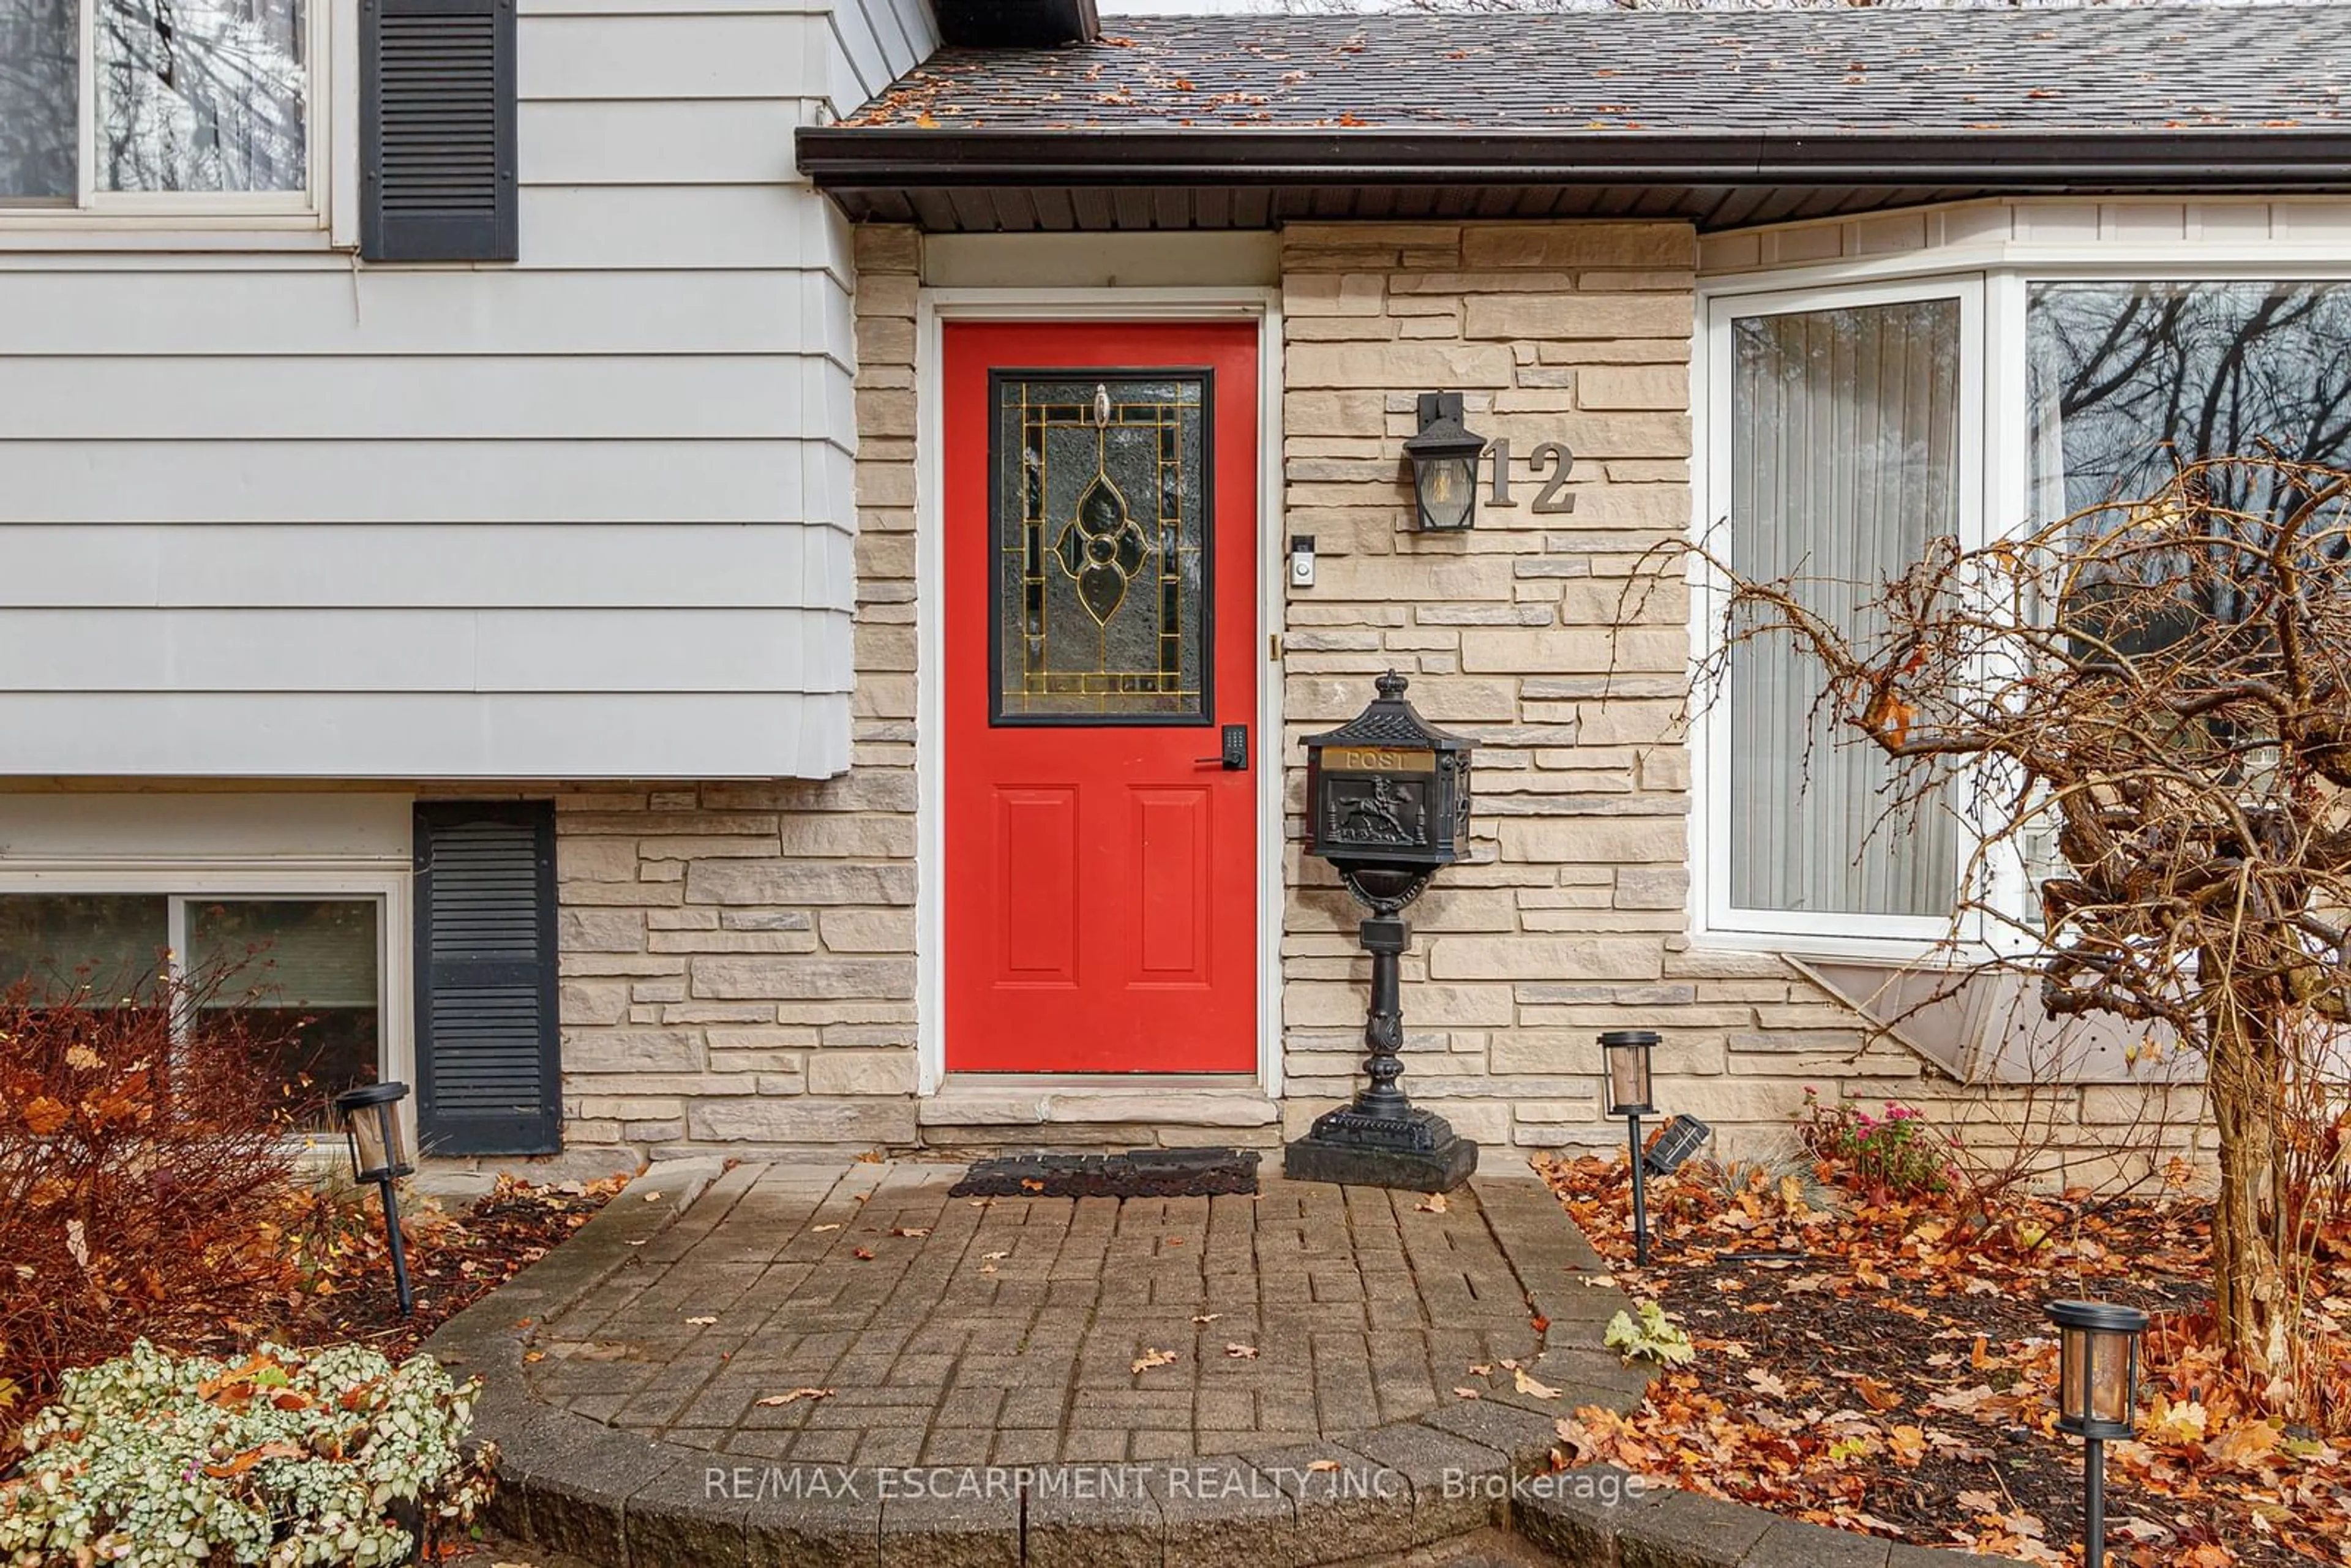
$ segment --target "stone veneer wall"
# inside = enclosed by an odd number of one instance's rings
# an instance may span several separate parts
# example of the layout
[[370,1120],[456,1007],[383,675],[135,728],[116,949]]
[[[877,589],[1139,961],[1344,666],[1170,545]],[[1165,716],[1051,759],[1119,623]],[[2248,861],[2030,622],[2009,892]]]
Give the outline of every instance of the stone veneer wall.
[[[1991,1155],[2089,1180],[2190,1149],[2197,1092],[2089,1084],[2032,1092],[1971,1089],[1862,1026],[1854,1013],[1776,956],[1693,947],[1687,934],[1690,761],[1678,724],[1691,658],[1686,583],[1644,553],[1691,527],[1689,381],[1698,239],[1689,226],[1658,222],[1293,225],[1283,233],[1285,533],[1317,537],[1319,586],[1290,594],[1284,628],[1290,825],[1284,966],[1285,1120],[1292,1134],[1352,1088],[1368,969],[1352,934],[1359,915],[1322,864],[1299,855],[1303,777],[1299,737],[1356,712],[1383,668],[1405,671],[1423,713],[1477,739],[1475,855],[1441,874],[1411,914],[1418,940],[1405,960],[1408,1092],[1489,1147],[1616,1146],[1622,1130],[1600,1119],[1596,1033],[1613,1026],[1658,1029],[1656,1103],[1705,1119],[1730,1150],[1782,1145],[1808,1090],[1918,1104]],[[1402,443],[1416,429],[1415,393],[1461,391],[1472,428],[1511,444],[1517,507],[1481,506],[1475,530],[1450,536],[1415,533]],[[1556,440],[1575,452],[1573,515],[1536,515],[1527,461],[1539,443]]]
[[[1687,933],[1689,762],[1675,724],[1690,655],[1684,586],[1645,571],[1642,553],[1690,524],[1688,382],[1697,235],[1677,223],[1293,225],[1284,235],[1284,515],[1268,527],[1318,538],[1319,585],[1289,595],[1284,673],[1289,803],[1283,1019],[1290,1134],[1352,1090],[1368,973],[1352,936],[1357,914],[1322,867],[1299,854],[1303,735],[1356,712],[1384,668],[1405,671],[1423,712],[1478,739],[1476,853],[1416,904],[1405,970],[1409,1091],[1489,1147],[1613,1146],[1622,1132],[1599,1118],[1594,1034],[1609,1026],[1660,1029],[1658,1104],[1702,1116],[1736,1145],[1779,1134],[1801,1108],[1805,1087],[1942,1105],[1997,1129],[2019,1110],[1949,1083],[1907,1050],[1869,1040],[1850,1012],[1771,956],[1692,950]],[[559,795],[567,1134],[571,1143],[732,1148],[914,1144],[914,315],[921,240],[909,229],[857,231],[858,667],[853,771],[827,784],[692,784]],[[1481,508],[1475,531],[1450,537],[1415,534],[1401,449],[1421,390],[1464,392],[1473,428],[1512,443],[1520,506]],[[2088,1087],[2042,1097],[2062,1141],[2103,1152],[2144,1115],[2136,1090]],[[1535,515],[1526,460],[1547,439],[1575,451],[1573,515]]]
[[830,782],[705,783],[561,792],[557,796],[566,1143],[692,1147],[908,1146],[916,1141],[914,522],[914,310],[919,238],[910,230],[862,228],[856,235],[858,576],[852,771]]
[[[1685,533],[1690,521],[1688,394],[1697,237],[1685,224],[1566,223],[1291,226],[1283,236],[1286,532],[1317,537],[1320,582],[1288,601],[1285,671],[1291,811],[1302,806],[1299,737],[1353,713],[1383,668],[1405,671],[1423,714],[1477,739],[1475,856],[1442,873],[1410,915],[1419,939],[1406,958],[1407,1090],[1485,1145],[1536,1147],[1614,1142],[1597,1100],[1595,1033],[1611,1026],[1660,1029],[1658,1103],[1735,1134],[1786,1127],[1809,1085],[1912,1094],[1924,1069],[1909,1051],[1867,1043],[1852,1017],[1771,956],[1692,952],[1687,931],[1689,762],[1676,724],[1689,665],[1688,601],[1678,568],[1660,577],[1643,552]],[[1285,1048],[1293,1129],[1345,1092],[1356,1064],[1367,965],[1356,954],[1353,908],[1322,865],[1300,857],[1292,817],[1284,946]],[[1475,529],[1453,536],[1415,533],[1401,444],[1414,430],[1416,392],[1461,391],[1471,427],[1511,444],[1516,507],[1481,506]],[[1564,441],[1575,454],[1573,514],[1535,514],[1529,456],[1543,441]]]

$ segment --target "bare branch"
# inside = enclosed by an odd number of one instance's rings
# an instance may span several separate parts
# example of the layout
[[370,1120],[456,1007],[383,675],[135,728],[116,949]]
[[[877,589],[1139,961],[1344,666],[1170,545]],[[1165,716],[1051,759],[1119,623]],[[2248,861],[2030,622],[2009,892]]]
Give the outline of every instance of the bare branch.
[[[1718,690],[1740,649],[1764,637],[1788,636],[1819,664],[1822,705],[1845,732],[1897,761],[1879,822],[1967,800],[1978,838],[1954,911],[2022,939],[2022,956],[1991,959],[2036,972],[2041,1007],[2056,1019],[2099,1013],[2163,1027],[2201,1055],[2220,1136],[2221,1212],[2215,1229],[2220,1314],[2249,1363],[2276,1359],[2279,1256],[2261,1250],[2263,1229],[2291,1229],[2278,1198],[2265,1228],[2254,1172],[2273,1167],[2270,1115],[2283,1100],[2295,1032],[2351,1020],[2351,475],[2263,451],[2181,464],[2150,496],[2100,507],[1972,550],[1939,538],[1899,579],[1827,594],[1820,577],[1750,580],[1705,540],[1688,547],[1716,586],[1723,634],[1700,671],[1701,690]],[[1983,894],[1995,862],[2023,856],[2052,828],[2061,866],[2040,871],[2037,925]],[[1876,599],[1855,632],[1813,606]]]

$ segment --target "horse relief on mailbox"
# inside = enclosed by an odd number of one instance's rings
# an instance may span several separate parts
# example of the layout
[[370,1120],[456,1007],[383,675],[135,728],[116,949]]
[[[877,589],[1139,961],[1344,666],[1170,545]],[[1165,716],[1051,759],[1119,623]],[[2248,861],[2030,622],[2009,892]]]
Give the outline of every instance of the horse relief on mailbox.
[[1325,834],[1330,841],[1371,845],[1420,846],[1427,841],[1425,827],[1428,778],[1398,779],[1382,772],[1360,778],[1332,778],[1324,798],[1330,817]]

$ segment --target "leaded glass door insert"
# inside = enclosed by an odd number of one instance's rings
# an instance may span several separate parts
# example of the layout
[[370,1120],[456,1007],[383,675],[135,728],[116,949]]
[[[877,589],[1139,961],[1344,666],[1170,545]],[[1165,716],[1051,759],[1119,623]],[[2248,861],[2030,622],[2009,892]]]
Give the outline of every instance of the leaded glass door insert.
[[1212,372],[1207,370],[1096,370],[992,371],[989,465],[994,547],[992,721],[1003,725],[1208,724],[1213,708],[1211,452]]

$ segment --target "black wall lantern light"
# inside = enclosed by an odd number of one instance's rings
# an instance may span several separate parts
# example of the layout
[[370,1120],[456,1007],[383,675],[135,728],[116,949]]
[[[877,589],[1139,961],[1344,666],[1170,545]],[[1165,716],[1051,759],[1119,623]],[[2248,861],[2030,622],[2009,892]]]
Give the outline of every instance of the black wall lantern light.
[[407,1271],[394,1187],[395,1181],[414,1173],[405,1150],[398,1107],[409,1092],[404,1082],[383,1082],[353,1089],[335,1097],[334,1106],[344,1121],[354,1179],[377,1185],[384,1217],[400,1312],[405,1316],[413,1311],[413,1298]]
[[1651,1052],[1661,1038],[1656,1031],[1644,1029],[1604,1031],[1599,1037],[1606,1067],[1607,1114],[1624,1116],[1627,1119],[1633,1189],[1633,1223],[1636,1265],[1646,1267],[1648,1260],[1648,1231],[1646,1219],[1646,1169],[1640,1128],[1641,1117],[1653,1112]]
[[2059,1429],[2085,1438],[2085,1568],[2104,1568],[2104,1442],[2129,1438],[2134,1431],[2139,1337],[2147,1325],[2147,1316],[2138,1310],[2106,1302],[2061,1301],[2049,1303],[2048,1312],[2060,1332]]
[[1485,438],[1467,429],[1462,421],[1462,396],[1455,392],[1426,392],[1417,396],[1418,434],[1405,442],[1403,451],[1413,465],[1417,522],[1421,530],[1449,531],[1469,528],[1474,523],[1479,463],[1486,446]]

